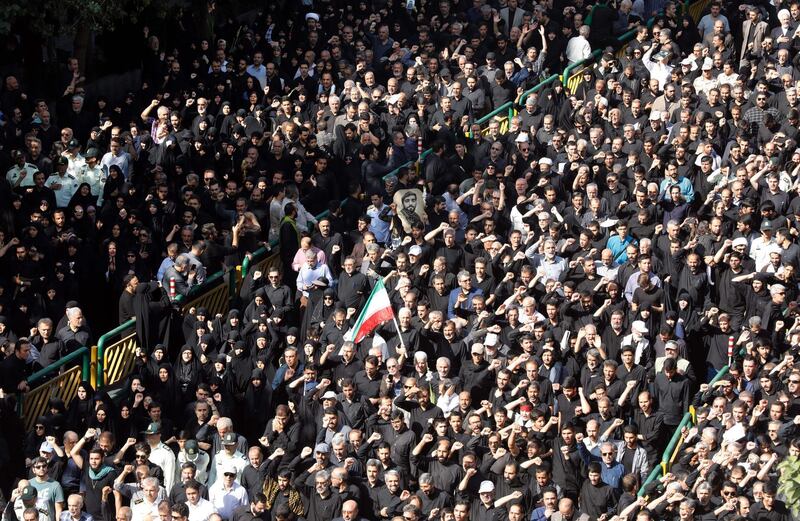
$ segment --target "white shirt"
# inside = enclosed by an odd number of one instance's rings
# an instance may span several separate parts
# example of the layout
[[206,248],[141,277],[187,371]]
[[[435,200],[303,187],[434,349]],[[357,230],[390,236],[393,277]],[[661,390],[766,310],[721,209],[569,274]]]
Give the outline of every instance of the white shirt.
[[235,508],[248,504],[248,496],[246,490],[235,481],[230,490],[225,490],[220,480],[209,489],[209,500],[218,513],[225,519],[230,519]]
[[575,63],[588,58],[591,54],[591,46],[586,38],[579,34],[578,36],[572,37],[569,41],[565,52],[568,62]]
[[102,204],[102,198],[104,186],[108,175],[107,170],[101,167],[97,162],[94,168],[85,163],[77,176],[80,183],[87,183],[90,187],[92,195],[98,196],[97,205],[99,208]]
[[756,270],[758,271],[769,263],[769,256],[770,246],[777,244],[774,238],[770,238],[769,240],[765,240],[763,236],[759,236],[750,243],[749,256],[756,261]]
[[175,485],[176,469],[176,459],[174,454],[171,449],[161,442],[157,447],[152,448],[149,458],[150,462],[162,468],[164,479],[163,485],[166,490],[172,490],[174,483]]
[[63,176],[56,173],[52,175],[45,181],[45,185],[53,190],[55,194],[56,202],[58,208],[66,208],[69,204],[70,200],[77,190],[80,184],[79,180],[72,174],[67,173]]
[[[210,460],[210,456],[203,450],[199,450],[197,458],[194,461],[190,461],[196,466],[196,474],[194,479],[203,485],[207,485],[208,475],[208,468]],[[180,469],[183,464],[188,461],[185,451],[178,452],[176,469]]]
[[9,183],[14,187],[24,172],[24,178],[20,181],[18,186],[23,187],[33,186],[34,182],[33,175],[39,170],[35,165],[26,162],[22,167],[15,165],[8,170],[6,176]]
[[199,498],[197,505],[192,505],[189,501],[185,502],[189,509],[188,521],[206,521],[212,514],[217,513],[217,510],[212,502],[203,498]]
[[151,521],[160,519],[158,509],[158,501],[151,503],[142,498],[131,501],[130,506],[132,513],[131,521],[144,521],[149,515]]
[[68,164],[67,173],[71,174],[75,177],[79,179],[82,170],[86,163],[85,158],[78,153],[73,157],[67,154],[61,154],[69,160]]
[[242,473],[249,463],[242,453],[237,451],[232,455],[228,454],[223,448],[213,457],[213,467],[209,477],[209,482],[215,484],[220,484],[223,478],[223,474],[222,470],[224,466],[233,465],[236,470],[236,481],[241,483]]

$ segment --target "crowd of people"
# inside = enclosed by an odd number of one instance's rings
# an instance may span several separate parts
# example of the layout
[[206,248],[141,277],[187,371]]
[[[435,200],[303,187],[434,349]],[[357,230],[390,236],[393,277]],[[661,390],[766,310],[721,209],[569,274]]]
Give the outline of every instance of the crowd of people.
[[[114,100],[90,89],[79,59],[67,59],[52,100],[18,73],[4,72],[0,106],[0,339],[0,506],[3,521],[510,521],[793,520],[778,464],[800,457],[800,370],[793,363],[800,346],[800,203],[799,88],[800,2],[710,2],[697,20],[672,0],[551,1],[509,0],[274,2],[256,13],[232,13],[210,1],[205,26],[187,14],[169,31],[143,26],[141,88]],[[138,342],[134,369],[120,387],[95,389],[83,381],[70,401],[53,398],[26,433],[16,407],[35,383],[29,377],[134,317]],[[179,299],[221,270],[230,270],[267,244],[275,261],[250,268],[227,314],[197,307],[180,316]],[[374,299],[388,298],[395,318],[372,325],[356,344],[350,332]],[[602,54],[573,79],[531,87],[598,51]],[[682,439],[665,475],[648,480],[677,429]],[[478,120],[512,101],[517,112]],[[628,30],[636,34],[618,55],[614,44]]]

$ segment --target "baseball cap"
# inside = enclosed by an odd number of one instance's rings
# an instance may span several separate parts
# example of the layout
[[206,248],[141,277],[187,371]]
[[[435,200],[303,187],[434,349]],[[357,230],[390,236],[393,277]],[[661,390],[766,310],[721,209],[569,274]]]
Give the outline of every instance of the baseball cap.
[[56,162],[57,165],[68,165],[69,163],[69,159],[63,156],[59,156]]
[[477,353],[482,354],[486,351],[485,350],[484,346],[481,344],[474,344],[471,349],[471,353]]
[[76,139],[71,139],[68,143],[67,147],[71,149],[74,148],[79,148],[80,146],[80,144],[78,140]]
[[322,397],[323,400],[328,399],[336,399],[337,396],[335,392],[333,391],[328,391],[324,393]]
[[38,492],[36,488],[30,485],[28,485],[22,489],[21,496],[22,501],[29,501],[38,498]]
[[40,445],[39,451],[41,452],[52,453],[54,450],[52,446],[46,441]]
[[652,110],[650,114],[649,119],[651,121],[656,121],[661,119],[661,115],[660,111],[656,110]]
[[485,480],[481,482],[479,489],[479,493],[489,493],[494,491],[495,487],[492,481],[488,480]]
[[161,432],[161,427],[159,422],[151,422],[143,432],[145,435],[160,434]]
[[326,453],[326,454],[330,452],[330,448],[328,444],[326,443],[320,443],[315,446],[315,453]]
[[237,444],[238,438],[237,440],[237,435],[233,432],[228,432],[223,436],[222,443],[224,445],[233,445]]
[[761,224],[760,226],[760,230],[763,231],[772,231],[773,229],[772,222],[768,220],[764,220]]
[[187,461],[196,461],[199,457],[199,446],[197,440],[187,440],[184,445],[184,450],[186,457]]
[[420,255],[422,251],[420,246],[418,245],[414,245],[410,247],[409,251],[409,255],[415,256],[419,256]]

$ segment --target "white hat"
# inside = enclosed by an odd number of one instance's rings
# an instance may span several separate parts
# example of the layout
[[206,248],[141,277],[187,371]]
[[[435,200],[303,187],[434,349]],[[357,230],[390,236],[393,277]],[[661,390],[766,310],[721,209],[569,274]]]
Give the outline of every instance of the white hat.
[[335,392],[333,391],[328,391],[324,393],[322,397],[323,400],[330,399],[336,399],[337,396]]
[[701,68],[703,71],[708,70],[712,70],[713,68],[713,60],[710,58],[706,57],[703,63]]
[[305,15],[305,19],[306,21],[310,19],[312,19],[319,23],[320,19],[320,18],[319,14],[312,12],[310,12]]
[[661,119],[661,115],[660,111],[656,110],[652,110],[650,114],[649,119],[651,121],[657,121]]
[[396,94],[389,96],[387,99],[387,103],[391,105],[397,104],[397,103],[400,99],[400,94]]
[[632,329],[640,333],[648,333],[648,330],[644,322],[640,320],[639,320],[632,322]]
[[418,245],[414,245],[409,248],[409,250],[408,254],[414,256],[418,256],[420,255],[422,251],[420,246]]
[[515,142],[520,143],[525,143],[529,142],[529,138],[527,133],[521,133],[516,137]]
[[478,353],[483,354],[485,350],[483,344],[477,343],[471,347],[471,352],[474,353]]
[[539,164],[546,164],[551,166],[553,165],[553,161],[549,158],[548,157],[544,157],[540,159],[539,160]]
[[687,57],[681,61],[681,65],[690,66],[690,71],[694,71],[698,69],[697,61],[691,57]]
[[495,487],[492,481],[488,480],[485,480],[481,482],[479,489],[479,493],[490,493],[494,491]]
[[743,237],[735,238],[732,242],[732,247],[736,247],[741,246],[747,247],[748,243],[747,239]]

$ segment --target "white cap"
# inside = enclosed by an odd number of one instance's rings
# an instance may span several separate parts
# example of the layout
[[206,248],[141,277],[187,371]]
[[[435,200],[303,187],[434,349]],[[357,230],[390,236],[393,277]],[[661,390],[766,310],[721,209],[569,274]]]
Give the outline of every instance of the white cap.
[[323,400],[330,399],[336,399],[336,393],[333,391],[328,391],[324,393],[322,397]]
[[632,329],[640,333],[648,333],[648,329],[643,321],[639,320],[632,322]]
[[553,165],[553,161],[549,158],[548,157],[544,157],[538,160],[540,165],[542,164],[546,164],[551,166]]
[[521,133],[515,138],[515,142],[520,143],[525,143],[529,142],[529,138],[527,133]]
[[415,256],[419,256],[420,255],[422,251],[420,246],[418,245],[414,245],[409,248],[409,255]]
[[320,19],[320,18],[319,14],[312,12],[310,12],[305,15],[305,19],[306,21],[310,19],[312,19],[319,23]]
[[712,70],[713,68],[713,62],[711,58],[706,57],[703,63],[701,68],[703,71],[708,70]]
[[652,110],[650,114],[649,119],[651,121],[657,121],[661,119],[661,115],[660,111],[656,110]]
[[490,493],[494,491],[495,487],[492,481],[488,480],[485,480],[481,482],[479,489],[479,493]]
[[735,238],[732,242],[732,246],[735,247],[742,246],[747,247],[748,243],[747,239],[743,237]]

